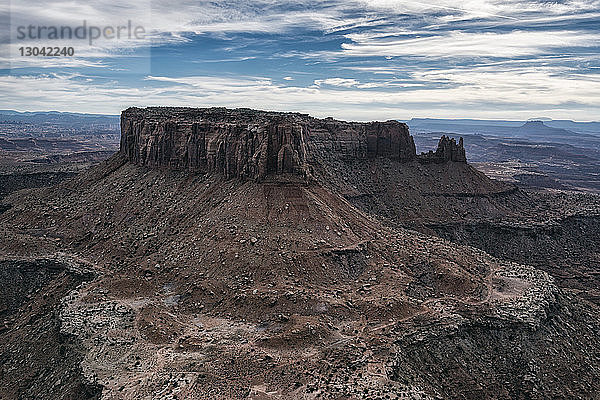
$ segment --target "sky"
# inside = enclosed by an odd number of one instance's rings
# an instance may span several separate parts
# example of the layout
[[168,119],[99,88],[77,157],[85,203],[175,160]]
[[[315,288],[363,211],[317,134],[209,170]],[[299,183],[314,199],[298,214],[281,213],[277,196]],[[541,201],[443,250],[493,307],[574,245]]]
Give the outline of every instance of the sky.
[[[145,0],[128,2],[109,0],[30,1],[11,0],[0,6],[0,108],[24,111],[49,110],[116,114],[130,106],[246,107],[282,111],[295,111],[350,120],[373,120],[423,118],[476,118],[522,120],[540,117],[584,121],[600,120],[600,0],[550,1],[489,0],[471,1],[436,1],[434,6],[423,1],[368,0],[354,1],[307,0],[284,1],[257,0],[201,1],[179,0]],[[78,27],[84,23],[101,29],[132,25],[145,31],[137,37],[98,38],[90,45],[89,38],[19,38],[19,27],[44,27]],[[19,47],[73,47],[75,55],[55,57],[21,56]]]

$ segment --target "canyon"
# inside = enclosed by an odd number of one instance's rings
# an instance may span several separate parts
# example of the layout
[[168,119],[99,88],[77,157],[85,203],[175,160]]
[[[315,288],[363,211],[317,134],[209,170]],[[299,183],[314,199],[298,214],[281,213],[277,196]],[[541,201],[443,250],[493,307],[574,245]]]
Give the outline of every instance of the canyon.
[[[0,202],[0,252],[3,277],[20,291],[2,291],[4,327],[1,335],[3,356],[0,397],[12,398],[20,392],[42,399],[65,388],[63,398],[266,399],[437,399],[592,398],[599,392],[600,356],[597,280],[600,198],[592,194],[526,191],[510,183],[492,180],[468,163],[463,140],[442,136],[436,149],[418,155],[407,125],[396,121],[360,123],[314,118],[304,114],[259,111],[247,109],[130,108],[122,112],[120,150],[106,161],[50,187],[25,189],[8,194]],[[22,345],[46,332],[48,347],[62,349],[49,363],[42,350]],[[56,380],[61,372],[70,378]]]

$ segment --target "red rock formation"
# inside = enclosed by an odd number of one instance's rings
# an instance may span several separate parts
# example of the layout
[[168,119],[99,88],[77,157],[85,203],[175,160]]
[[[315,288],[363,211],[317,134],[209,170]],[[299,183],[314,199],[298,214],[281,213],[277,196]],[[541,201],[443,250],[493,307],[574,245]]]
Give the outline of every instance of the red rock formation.
[[435,152],[431,151],[427,153],[422,153],[419,157],[419,161],[424,163],[428,162],[443,163],[448,161],[465,163],[467,162],[466,155],[463,143],[463,139],[462,136],[457,144],[455,139],[443,135],[438,144],[438,147]]
[[[221,173],[227,177],[242,177],[261,179],[270,174],[292,173],[304,176],[310,175],[311,167],[320,158],[345,160],[384,157],[403,162],[417,159],[414,141],[405,124],[395,121],[363,123],[313,118],[305,114],[268,112],[245,109],[203,108],[145,108],[129,108],[123,112],[121,118],[121,152],[132,162],[139,165]],[[422,157],[427,161],[466,161],[462,140],[458,146],[453,139],[443,137],[437,152]]]

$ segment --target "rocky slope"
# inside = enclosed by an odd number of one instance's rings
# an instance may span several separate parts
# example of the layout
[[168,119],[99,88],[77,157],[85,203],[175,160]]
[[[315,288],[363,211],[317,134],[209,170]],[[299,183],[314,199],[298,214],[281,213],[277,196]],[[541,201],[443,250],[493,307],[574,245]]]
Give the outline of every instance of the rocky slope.
[[[3,200],[6,210],[0,216],[0,257],[47,256],[61,252],[71,254],[94,271],[97,278],[70,291],[59,307],[60,333],[81,347],[80,375],[91,388],[102,387],[102,398],[270,399],[483,398],[589,398],[598,392],[600,346],[595,335],[600,327],[595,307],[562,291],[548,274],[534,268],[494,258],[482,251],[402,228],[368,211],[347,193],[374,187],[393,177],[390,186],[410,178],[408,195],[424,201],[413,205],[418,213],[429,199],[484,199],[507,196],[514,188],[487,180],[461,160],[451,161],[461,144],[442,139],[437,163],[430,156],[417,156],[405,126],[394,122],[361,124],[312,119],[303,115],[256,112],[247,110],[129,109],[123,113],[122,151],[108,161],[55,187],[17,192]],[[49,398],[40,389],[38,398]]]
[[491,254],[506,259],[529,264],[548,272],[555,277],[560,286],[571,289],[584,298],[600,304],[600,272],[598,268],[600,257],[600,213],[597,209],[588,213],[575,213],[542,221],[513,218],[502,221],[477,221],[454,223],[434,223],[427,225],[440,236],[457,243],[468,244],[482,249]]
[[31,188],[47,186],[52,186],[64,180],[74,176],[77,173],[73,172],[52,171],[54,172],[15,173],[9,174],[0,174],[0,198],[12,192],[26,188]]
[[62,299],[83,282],[92,279],[90,273],[75,267],[69,260],[58,257],[48,259],[21,259],[0,261],[0,277],[3,287],[0,293],[0,315],[2,319],[0,330],[0,398],[9,399],[59,398],[68,399],[96,399],[100,397],[102,388],[89,382],[83,377],[80,363],[83,359],[82,349],[79,342],[61,332],[61,322],[59,316]]

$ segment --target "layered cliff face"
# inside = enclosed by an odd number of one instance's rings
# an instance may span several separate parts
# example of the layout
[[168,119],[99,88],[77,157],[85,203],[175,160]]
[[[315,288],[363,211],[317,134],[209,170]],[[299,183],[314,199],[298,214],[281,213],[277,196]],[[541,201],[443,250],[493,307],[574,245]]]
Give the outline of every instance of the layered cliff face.
[[350,159],[370,159],[382,157],[403,162],[419,159],[440,162],[451,161],[466,162],[462,140],[458,146],[454,140],[442,140],[434,157],[417,155],[413,139],[405,124],[395,121],[363,123],[338,121],[331,118],[317,119],[304,114],[267,112],[244,109],[231,110],[222,108],[196,109],[190,108],[129,108],[122,113],[121,153],[125,155],[129,161],[139,165],[221,173],[227,177],[244,177],[261,179],[270,174],[291,173],[309,176],[314,165],[324,158],[341,160]]

